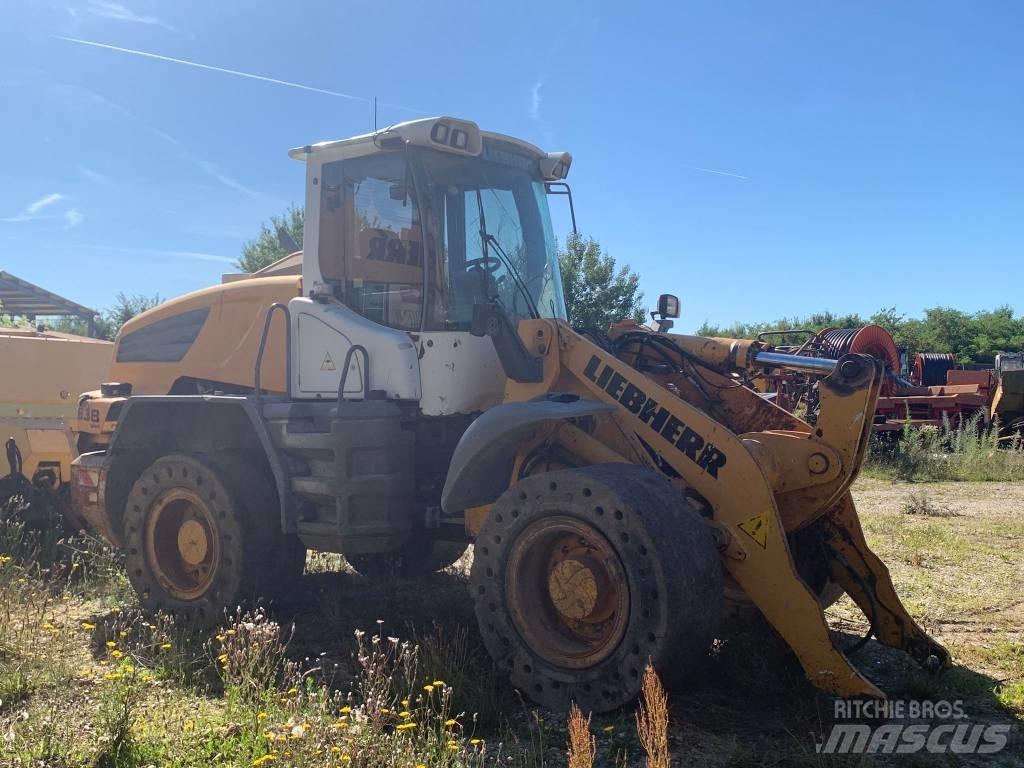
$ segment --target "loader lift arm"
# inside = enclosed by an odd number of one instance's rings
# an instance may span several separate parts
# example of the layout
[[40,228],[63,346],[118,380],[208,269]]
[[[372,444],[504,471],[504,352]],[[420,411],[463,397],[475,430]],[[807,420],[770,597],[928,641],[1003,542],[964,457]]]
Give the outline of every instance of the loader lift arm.
[[[921,630],[899,601],[887,570],[865,543],[848,490],[864,459],[882,376],[881,365],[866,355],[846,355],[820,385],[821,410],[814,428],[745,388],[721,366],[722,340],[714,340],[707,359],[701,356],[699,342],[687,337],[668,337],[635,327],[611,329],[612,349],[602,349],[557,320],[529,320],[518,324],[523,345],[544,365],[542,382],[509,379],[505,400],[509,404],[567,392],[614,408],[598,418],[593,440],[578,429],[556,421],[519,446],[512,482],[521,479],[526,457],[541,447],[559,444],[586,465],[586,440],[600,444],[605,462],[609,448],[623,461],[642,463],[668,477],[680,492],[701,499],[708,509],[725,570],[797,654],[810,682],[837,695],[883,697],[883,693],[857,670],[834,643],[816,593],[803,579],[791,553],[789,535],[813,525],[825,540],[826,572],[848,592],[866,613],[880,642],[907,651],[931,672],[946,667],[950,655]],[[643,344],[682,349],[677,365],[644,366]],[[756,347],[731,358],[737,367],[754,366]],[[492,418],[506,405],[485,414],[480,420]]]

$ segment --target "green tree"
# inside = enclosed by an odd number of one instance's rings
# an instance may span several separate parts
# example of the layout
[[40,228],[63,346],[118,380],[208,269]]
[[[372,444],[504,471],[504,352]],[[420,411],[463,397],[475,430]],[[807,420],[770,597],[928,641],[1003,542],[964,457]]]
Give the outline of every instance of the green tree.
[[304,208],[291,205],[282,216],[271,216],[269,224],[264,222],[257,237],[243,245],[241,258],[235,263],[239,269],[248,273],[255,272],[288,255],[290,251],[280,244],[278,234],[280,228],[285,229],[300,248],[303,242]]
[[559,252],[559,262],[569,322],[574,326],[605,331],[611,323],[632,319],[638,322],[644,322],[643,294],[639,292],[639,276],[626,265],[617,270],[614,258],[605,252],[595,239],[574,234],[568,238],[565,250]]
[[[993,310],[968,313],[951,307],[933,307],[925,310],[923,318],[909,318],[892,307],[879,310],[867,321],[882,326],[892,335],[898,349],[907,353],[909,358],[919,352],[948,352],[953,354],[958,363],[992,365],[996,352],[1024,350],[1024,317],[1015,317],[1011,307],[1001,306]],[[698,335],[738,338],[752,338],[763,331],[802,328],[818,331],[826,327],[849,328],[863,325],[866,321],[856,314],[837,316],[825,311],[804,318],[796,317],[758,323],[737,323],[730,327],[718,327],[706,323],[697,330]],[[775,337],[775,343],[791,343],[796,339]]]
[[[147,296],[139,294],[131,295],[119,292],[116,297],[114,305],[96,316],[94,322],[94,337],[112,341],[126,322],[139,314],[160,304],[162,300],[159,295]],[[47,325],[53,330],[77,335],[86,336],[88,332],[88,325],[85,320],[78,318],[63,318]]]

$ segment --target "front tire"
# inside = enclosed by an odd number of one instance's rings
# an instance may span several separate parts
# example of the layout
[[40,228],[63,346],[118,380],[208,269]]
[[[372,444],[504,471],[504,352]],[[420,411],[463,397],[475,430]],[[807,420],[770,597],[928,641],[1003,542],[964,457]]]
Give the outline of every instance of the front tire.
[[212,626],[222,619],[225,611],[240,604],[259,584],[259,573],[275,541],[276,521],[266,521],[262,505],[247,503],[230,456],[175,454],[160,458],[141,473],[128,495],[124,516],[124,534],[127,574],[146,611],[163,610],[201,626]]
[[667,683],[688,675],[706,658],[718,626],[722,602],[722,568],[710,529],[686,498],[655,472],[632,465],[610,464],[531,475],[508,490],[495,503],[477,538],[470,580],[478,620],[485,644],[497,664],[509,673],[513,684],[541,705],[563,709],[573,700],[585,711],[608,711],[630,702],[639,693],[644,667],[650,662]]

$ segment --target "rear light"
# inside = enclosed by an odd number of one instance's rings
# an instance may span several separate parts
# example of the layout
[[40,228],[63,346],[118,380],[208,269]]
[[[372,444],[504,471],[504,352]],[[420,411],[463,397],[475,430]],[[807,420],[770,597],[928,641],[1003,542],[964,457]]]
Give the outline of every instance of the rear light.
[[84,487],[95,488],[99,487],[102,470],[85,467],[77,467],[77,472],[73,472],[73,482]]

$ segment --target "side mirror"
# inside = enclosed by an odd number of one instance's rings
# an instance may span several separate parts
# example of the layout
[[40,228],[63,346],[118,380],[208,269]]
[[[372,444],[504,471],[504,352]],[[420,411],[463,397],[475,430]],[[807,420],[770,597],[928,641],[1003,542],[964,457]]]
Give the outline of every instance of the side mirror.
[[670,294],[663,294],[659,296],[657,307],[657,314],[662,318],[678,318],[680,314],[680,305],[678,297]]

